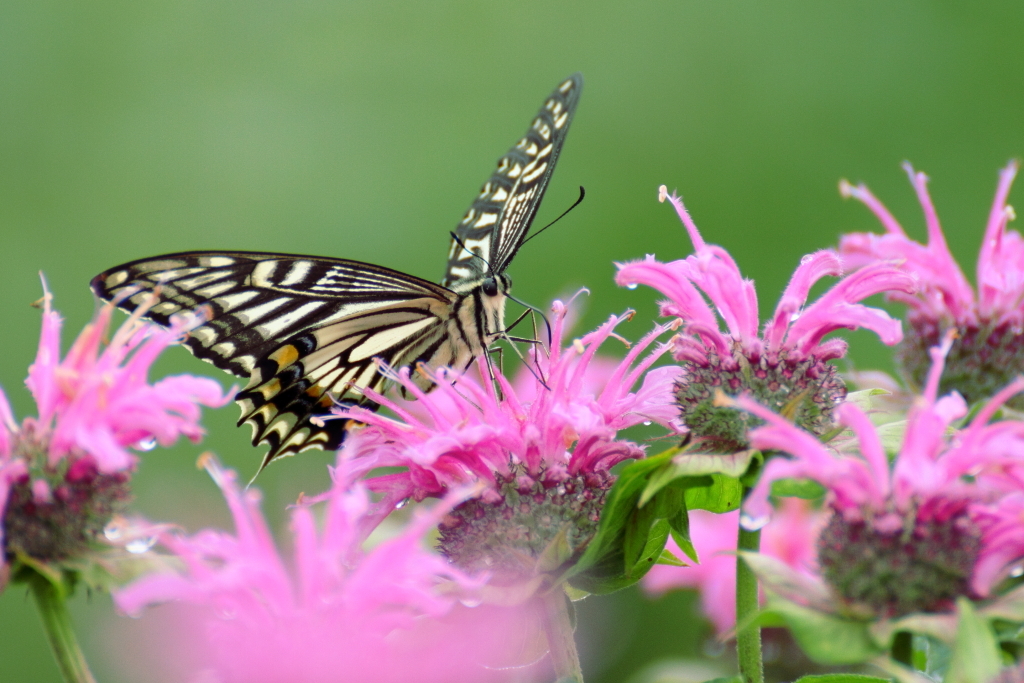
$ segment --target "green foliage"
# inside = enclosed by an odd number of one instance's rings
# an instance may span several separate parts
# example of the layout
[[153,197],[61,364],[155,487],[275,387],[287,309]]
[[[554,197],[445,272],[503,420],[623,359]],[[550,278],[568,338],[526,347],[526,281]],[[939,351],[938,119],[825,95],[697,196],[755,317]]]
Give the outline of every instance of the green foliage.
[[664,552],[665,543],[670,535],[687,557],[698,563],[697,553],[690,539],[688,515],[689,509],[702,509],[720,513],[736,509],[742,498],[742,486],[739,480],[759,454],[749,451],[728,455],[690,453],[684,448],[674,448],[655,456],[632,463],[623,469],[607,497],[597,532],[579,561],[563,577],[575,588],[594,593],[608,593],[636,583],[657,563],[682,564],[682,560]]

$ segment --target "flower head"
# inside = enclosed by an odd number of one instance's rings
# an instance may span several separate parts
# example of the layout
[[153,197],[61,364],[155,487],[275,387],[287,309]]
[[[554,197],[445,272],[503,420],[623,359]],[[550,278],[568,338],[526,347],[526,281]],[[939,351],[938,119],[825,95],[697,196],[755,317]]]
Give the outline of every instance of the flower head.
[[[532,565],[563,529],[572,552],[582,547],[595,531],[604,497],[614,480],[610,468],[626,459],[643,457],[642,447],[617,437],[618,431],[645,421],[669,425],[677,415],[670,394],[678,369],[670,366],[647,371],[668,346],[641,355],[669,326],[659,326],[631,348],[622,362],[612,367],[596,361],[596,351],[628,316],[614,317],[594,331],[563,347],[565,305],[554,303],[553,343],[547,353],[534,352],[535,371],[516,387],[497,372],[493,384],[464,377],[454,386],[443,370],[433,375],[437,388],[427,395],[410,380],[408,368],[397,371],[396,380],[418,400],[412,409],[369,391],[367,396],[398,414],[396,419],[358,408],[341,409],[341,414],[369,425],[351,436],[343,449],[348,466],[366,472],[379,467],[399,467],[402,471],[368,479],[368,487],[385,494],[382,515],[403,499],[442,496],[453,488],[478,482],[485,484],[479,496],[457,507],[442,523],[441,549],[461,567],[532,574]],[[594,371],[604,376],[595,382]]]
[[229,399],[214,380],[187,376],[169,377],[150,385],[147,377],[150,366],[166,347],[176,342],[195,322],[181,318],[169,329],[139,322],[137,314],[115,331],[109,343],[104,344],[114,306],[105,305],[79,335],[63,359],[60,352],[61,317],[51,309],[49,292],[43,298],[43,322],[39,346],[26,383],[38,405],[39,415],[16,424],[5,397],[0,392],[0,508],[3,512],[0,543],[6,557],[20,552],[42,561],[63,559],[81,551],[128,500],[128,479],[137,459],[130,449],[172,444],[181,434],[195,441],[203,434],[199,425],[200,405],[221,406]]
[[[841,339],[823,340],[827,334],[841,328],[874,330],[885,344],[896,344],[902,337],[900,323],[882,311],[856,303],[874,294],[887,291],[914,292],[914,279],[888,264],[878,264],[843,278],[812,305],[805,306],[810,288],[824,276],[842,277],[842,261],[834,251],[821,251],[805,256],[794,273],[773,314],[760,333],[757,300],[753,282],[743,278],[735,262],[723,248],[705,243],[679,198],[661,187],[661,201],[668,197],[685,226],[695,247],[695,255],[665,264],[649,256],[643,261],[621,264],[615,281],[630,288],[643,283],[669,297],[660,304],[662,316],[676,316],[684,322],[683,334],[677,336],[674,354],[684,367],[676,389],[683,420],[694,436],[721,442],[727,447],[745,447],[749,417],[713,405],[716,389],[734,396],[746,390],[774,409],[795,408],[797,423],[819,435],[831,427],[835,406],[845,398],[845,386],[828,361],[844,356],[848,345]],[[725,322],[726,330],[720,330],[719,317]]]
[[116,605],[130,615],[141,616],[147,606],[171,601],[192,607],[179,613],[178,619],[149,634],[152,640],[141,645],[151,658],[150,671],[163,672],[165,681],[192,681],[200,671],[218,681],[254,683],[288,681],[373,683],[395,681],[503,681],[511,675],[487,667],[519,644],[514,631],[522,626],[523,611],[460,605],[478,603],[482,579],[465,574],[423,546],[431,528],[466,492],[457,491],[437,508],[419,516],[394,537],[367,551],[362,548],[372,525],[370,496],[364,487],[340,476],[328,496],[320,531],[307,504],[297,505],[290,516],[294,558],[290,563],[279,553],[259,507],[258,491],[239,489],[234,473],[224,469],[210,456],[204,456],[204,465],[224,494],[235,525],[234,534],[210,529],[189,536],[165,530],[159,540],[179,561],[181,570],[152,573],[115,592]]
[[876,265],[880,262],[898,263],[903,270],[916,276],[919,286],[915,295],[891,294],[891,298],[907,306],[911,333],[898,349],[897,357],[904,374],[917,388],[924,384],[930,365],[929,348],[939,344],[948,329],[957,329],[958,336],[947,360],[947,370],[940,383],[940,392],[956,390],[970,402],[990,397],[1024,368],[1024,240],[1018,232],[1007,230],[1007,222],[1015,217],[1006,200],[1018,167],[1014,161],[1002,171],[977,262],[977,293],[972,287],[949,250],[927,187],[927,177],[904,164],[925,215],[929,242],[923,245],[911,239],[892,215],[864,185],[852,186],[844,180],[840,185],[842,195],[860,200],[878,217],[886,233],[851,233],[840,238],[840,253],[854,267]]
[[[700,563],[692,567],[656,566],[643,578],[643,586],[648,592],[658,594],[676,588],[696,588],[700,592],[702,610],[714,625],[720,637],[726,634],[734,627],[736,619],[736,562],[738,511],[718,515],[700,509],[689,513],[691,540],[700,557]],[[806,501],[784,497],[768,524],[762,529],[761,552],[782,561],[797,572],[813,576],[816,570],[816,539],[826,516]],[[682,557],[681,551],[670,541],[670,549]]]
[[948,434],[951,424],[966,414],[966,404],[958,394],[938,398],[937,391],[944,358],[953,339],[948,338],[943,346],[933,349],[934,363],[924,391],[908,414],[904,439],[891,467],[879,433],[863,410],[849,402],[837,409],[839,422],[854,432],[859,452],[840,454],[746,396],[735,403],[765,420],[766,425],[751,432],[752,447],[783,452],[791,458],[771,458],[744,508],[749,525],[757,526],[770,516],[769,496],[773,481],[790,478],[814,480],[828,488],[833,517],[819,538],[819,563],[826,579],[849,606],[864,606],[883,616],[947,609],[957,596],[985,596],[1004,574],[1009,561],[1024,556],[1024,536],[1011,532],[1012,524],[1020,524],[1020,511],[990,479],[1005,483],[1003,467],[1018,460],[1024,441],[1024,423],[1009,421],[988,424],[993,414],[1011,395],[1024,389],[1024,378],[1017,380],[994,398],[954,439]]

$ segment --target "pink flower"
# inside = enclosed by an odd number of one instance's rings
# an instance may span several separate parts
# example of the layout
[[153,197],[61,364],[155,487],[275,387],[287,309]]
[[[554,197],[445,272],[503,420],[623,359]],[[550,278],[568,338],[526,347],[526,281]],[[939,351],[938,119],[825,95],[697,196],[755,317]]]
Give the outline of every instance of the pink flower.
[[955,389],[971,402],[991,396],[1024,368],[1024,347],[1021,335],[1024,322],[1024,240],[1017,231],[1007,231],[1007,224],[1015,215],[1006,202],[1018,165],[1012,161],[1002,172],[977,261],[977,295],[950,252],[927,188],[927,177],[904,165],[924,211],[929,239],[925,246],[911,239],[885,207],[863,184],[854,187],[844,180],[840,185],[841,194],[862,201],[879,219],[886,232],[882,234],[854,233],[842,236],[839,251],[853,267],[870,267],[882,262],[895,263],[918,280],[919,287],[915,295],[890,294],[890,298],[907,306],[912,333],[898,351],[898,360],[910,380],[919,387],[925,381],[930,363],[928,349],[940,342],[948,328],[957,328],[959,336],[948,358],[946,375],[939,386],[943,393]]
[[[669,297],[661,303],[661,315],[678,317],[684,324],[683,334],[677,336],[674,355],[684,366],[677,390],[683,420],[695,435],[741,446],[745,443],[746,419],[726,410],[714,410],[710,404],[717,388],[733,395],[749,390],[765,403],[780,409],[796,396],[803,396],[798,423],[820,435],[831,426],[833,407],[845,398],[845,387],[828,361],[846,355],[847,344],[840,339],[823,340],[826,335],[838,329],[870,328],[887,344],[896,344],[902,337],[900,324],[883,311],[856,303],[872,295],[885,291],[914,292],[914,279],[889,264],[879,264],[844,277],[812,305],[806,305],[809,289],[824,276],[842,276],[842,261],[834,251],[818,251],[803,258],[772,315],[759,334],[758,304],[753,282],[743,278],[731,256],[722,247],[706,244],[677,195],[669,196],[662,185],[660,199],[669,198],[686,228],[695,247],[695,255],[665,264],[649,256],[645,260],[618,265],[617,284],[632,287],[645,283]],[[725,322],[726,330],[720,330],[719,317]]]
[[[664,344],[642,359],[642,354],[669,326],[659,326],[632,347],[622,361],[609,370],[594,354],[630,314],[610,319],[598,329],[563,347],[565,305],[555,302],[552,348],[533,352],[536,375],[514,386],[498,372],[493,384],[463,377],[454,386],[445,371],[435,372],[436,389],[427,395],[409,380],[409,369],[398,370],[394,377],[417,401],[414,409],[368,391],[367,396],[396,413],[397,419],[358,408],[339,409],[339,415],[366,423],[367,427],[352,434],[342,450],[348,469],[361,473],[386,466],[403,470],[367,480],[370,489],[385,494],[378,513],[385,516],[400,500],[442,496],[452,489],[479,482],[485,485],[478,497],[457,508],[443,523],[441,549],[461,567],[476,570],[516,564],[513,573],[533,571],[519,566],[522,559],[536,560],[555,534],[568,523],[570,548],[577,548],[588,540],[596,527],[604,497],[614,480],[609,469],[627,459],[644,457],[644,448],[616,436],[620,430],[647,421],[669,426],[677,415],[671,394],[678,367],[649,368],[668,347]],[[520,511],[519,499],[534,501],[532,510]],[[605,376],[602,382],[594,382],[594,370]]]
[[[466,492],[457,492],[429,513],[419,515],[396,536],[367,551],[362,550],[369,530],[370,499],[364,487],[339,477],[328,497],[320,532],[309,507],[300,504],[292,511],[291,526],[294,556],[291,562],[281,556],[260,511],[257,491],[240,491],[233,474],[208,456],[205,465],[226,498],[235,526],[234,534],[207,529],[192,536],[163,532],[159,540],[180,561],[181,571],[147,575],[114,594],[117,606],[138,617],[147,606],[170,601],[194,606],[178,612],[176,620],[148,633],[147,642],[133,644],[145,651],[147,670],[164,681],[216,680],[221,682],[348,681],[373,683],[393,681],[474,681],[535,680],[523,670],[501,671],[493,669],[523,645],[520,631],[532,621],[529,609],[465,608],[459,602],[479,603],[483,578],[466,575],[423,546],[431,528]],[[140,625],[147,628],[148,613]]]
[[117,330],[105,347],[102,340],[108,333],[113,305],[104,306],[78,337],[62,360],[60,352],[61,317],[51,309],[51,294],[45,292],[41,341],[26,382],[39,408],[38,418],[27,418],[20,426],[15,422],[5,397],[0,392],[0,507],[4,513],[0,544],[8,552],[20,551],[39,559],[61,559],[80,551],[128,498],[127,480],[138,459],[129,448],[171,444],[182,434],[196,442],[202,434],[199,405],[220,406],[229,400],[213,380],[188,376],[169,377],[150,385],[147,378],[150,366],[166,347],[178,341],[195,321],[180,319],[169,329],[139,322],[136,314]]
[[[988,403],[967,426],[951,438],[947,433],[952,423],[965,415],[968,407],[958,394],[938,398],[938,384],[952,339],[949,335],[945,344],[932,350],[934,363],[923,395],[917,400],[908,415],[904,440],[891,466],[878,431],[863,410],[848,402],[838,408],[839,423],[853,430],[859,453],[838,453],[748,397],[740,397],[735,403],[762,418],[768,424],[750,433],[752,447],[789,454],[790,458],[772,457],[743,507],[752,528],[768,519],[772,509],[768,499],[773,482],[784,478],[811,479],[827,487],[834,516],[819,541],[819,561],[827,578],[840,595],[853,602],[863,602],[889,616],[915,611],[939,611],[958,595],[986,596],[1012,560],[1024,557],[1024,535],[1006,532],[1008,525],[1019,524],[1021,509],[1010,504],[1018,498],[1002,500],[1008,488],[1007,466],[1012,470],[1024,445],[1024,422],[1008,421],[988,424],[994,413],[1010,396],[1024,389],[1024,377],[1017,380]],[[872,585],[872,571],[888,578]]]
[[[735,594],[737,534],[739,511],[717,515],[700,509],[689,513],[691,539],[700,557],[700,564],[688,567],[656,566],[643,578],[643,586],[649,593],[660,594],[675,588],[696,588],[700,592],[702,610],[714,625],[720,637],[728,634],[734,626],[736,617]],[[796,571],[808,576],[816,576],[816,540],[826,516],[805,501],[785,497],[770,521],[762,530],[761,553],[779,559]],[[685,556],[670,540],[669,548],[679,557]]]

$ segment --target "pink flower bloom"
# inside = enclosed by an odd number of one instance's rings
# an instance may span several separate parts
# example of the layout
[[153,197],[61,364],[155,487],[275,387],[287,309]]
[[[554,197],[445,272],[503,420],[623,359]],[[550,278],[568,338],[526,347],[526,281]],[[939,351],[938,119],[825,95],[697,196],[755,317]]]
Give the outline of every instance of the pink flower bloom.
[[108,333],[113,306],[105,305],[80,334],[62,360],[60,352],[61,317],[51,309],[51,294],[45,293],[40,344],[26,383],[38,405],[39,415],[16,424],[6,400],[0,392],[0,507],[5,513],[0,531],[0,547],[21,551],[42,559],[58,559],[70,555],[96,533],[128,496],[127,479],[138,458],[129,451],[132,446],[170,445],[182,434],[196,442],[202,434],[199,405],[220,406],[229,400],[213,380],[188,376],[169,377],[150,385],[147,376],[150,366],[166,347],[176,342],[193,323],[183,318],[169,329],[141,323],[136,315],[119,328],[105,347],[102,340]]
[[[818,251],[803,258],[772,315],[759,334],[758,304],[753,282],[743,278],[735,262],[723,248],[705,243],[678,196],[669,196],[662,185],[660,200],[670,199],[696,247],[694,256],[664,264],[649,256],[645,260],[618,265],[617,284],[631,287],[644,283],[669,297],[660,304],[662,315],[678,317],[684,324],[684,334],[678,335],[674,354],[684,367],[677,392],[686,425],[697,435],[742,444],[747,425],[727,424],[740,418],[727,411],[713,411],[708,404],[719,387],[732,396],[748,389],[766,403],[779,409],[795,396],[805,395],[802,426],[820,434],[830,426],[832,410],[845,396],[845,387],[827,361],[844,356],[848,345],[841,339],[823,340],[826,335],[841,328],[873,330],[886,344],[896,344],[902,337],[901,324],[883,311],[856,303],[872,295],[885,291],[914,292],[914,279],[888,264],[878,264],[843,278],[813,304],[806,305],[810,288],[824,276],[842,277],[842,261],[834,251]],[[725,322],[726,330],[720,330],[719,317]]]
[[[751,445],[757,449],[781,451],[792,458],[772,457],[744,506],[751,527],[766,521],[772,510],[768,499],[773,481],[790,478],[815,480],[827,488],[834,516],[819,545],[819,560],[829,577],[826,559],[852,552],[866,553],[858,544],[873,548],[874,557],[906,567],[915,565],[914,552],[930,558],[924,564],[940,569],[945,577],[961,575],[945,596],[937,582],[914,597],[914,583],[892,578],[900,572],[887,565],[889,592],[900,591],[908,600],[930,594],[939,602],[911,605],[910,611],[942,609],[943,601],[966,594],[985,597],[1013,559],[1024,557],[1024,534],[1006,534],[1008,525],[1019,524],[1021,509],[1004,500],[1008,466],[1017,461],[1024,444],[1024,423],[1009,421],[988,424],[994,413],[1010,396],[1024,389],[1024,377],[1003,390],[952,439],[947,432],[952,423],[965,415],[968,407],[958,394],[938,398],[938,384],[952,339],[948,336],[945,344],[932,350],[934,363],[923,394],[909,412],[903,444],[891,466],[879,435],[866,413],[849,402],[838,408],[839,423],[851,429],[859,446],[859,454],[838,453],[748,397],[739,397],[736,404],[762,418],[768,424],[751,432]],[[832,567],[845,581],[855,569],[855,559],[848,567]],[[903,603],[887,615],[906,613]]]
[[[615,481],[609,470],[622,460],[644,457],[641,446],[617,438],[618,431],[646,421],[669,426],[677,415],[671,394],[678,367],[649,368],[668,347],[664,344],[642,359],[642,354],[669,326],[659,326],[631,348],[624,359],[608,372],[596,359],[597,350],[631,314],[611,318],[605,325],[563,347],[565,305],[554,303],[553,341],[548,352],[534,352],[536,374],[515,387],[498,372],[495,379],[500,395],[491,383],[463,377],[454,386],[445,371],[435,373],[436,389],[427,395],[409,379],[409,369],[398,370],[395,379],[417,400],[414,408],[401,405],[377,393],[367,392],[368,397],[397,413],[397,419],[358,408],[339,409],[340,415],[369,425],[349,436],[342,451],[348,467],[361,474],[380,467],[399,467],[402,471],[368,479],[369,488],[385,494],[378,513],[385,516],[400,500],[442,496],[452,489],[482,481],[485,485],[477,500],[468,501],[450,514],[442,526],[442,550],[461,567],[475,570],[516,563],[512,557],[536,559],[557,532],[568,524],[570,547],[587,542],[596,526],[606,491]],[[519,513],[518,498],[533,498],[534,513]],[[603,382],[593,382],[594,369],[605,376]],[[467,538],[478,525],[484,537]],[[544,505],[550,505],[549,515],[534,514]],[[543,529],[534,526],[542,519],[551,525]],[[494,526],[482,522],[494,515]]]
[[914,275],[920,285],[915,295],[890,294],[890,298],[907,305],[912,332],[898,353],[901,366],[917,386],[924,383],[930,364],[928,349],[939,343],[948,328],[957,328],[959,336],[947,360],[947,372],[940,386],[943,392],[956,389],[971,402],[991,396],[1024,368],[1021,333],[1024,328],[1024,240],[1017,231],[1007,231],[1007,224],[1015,215],[1006,202],[1018,165],[1012,161],[1001,173],[977,263],[977,295],[950,252],[927,188],[927,177],[904,165],[924,211],[929,239],[925,246],[911,239],[885,207],[863,184],[852,186],[844,180],[840,185],[841,194],[862,201],[879,219],[886,232],[880,235],[871,233],[853,233],[842,236],[839,250],[852,267],[873,266],[881,262],[896,263],[905,271]]
[[[696,588],[700,592],[702,610],[714,625],[719,636],[724,636],[734,627],[736,617],[735,590],[738,511],[724,514],[714,514],[700,509],[689,513],[691,539],[700,557],[700,564],[688,567],[656,566],[643,578],[643,586],[649,593],[658,594],[677,588]],[[793,498],[784,498],[770,521],[762,530],[761,553],[779,559],[795,570],[808,576],[816,576],[816,539],[827,516],[805,501]],[[671,540],[668,547],[679,557],[685,557]]]
[[388,497],[396,502],[410,496],[419,501],[429,496],[443,496],[449,489],[482,480],[493,486],[500,475],[508,476],[522,467],[525,474],[556,482],[587,473],[605,477],[612,466],[626,459],[644,456],[642,448],[630,442],[615,440],[618,431],[637,424],[654,421],[667,426],[676,416],[671,397],[671,385],[678,368],[664,367],[648,372],[638,392],[630,391],[667,347],[662,346],[640,361],[641,354],[669,327],[658,326],[633,347],[596,392],[580,391],[590,380],[590,366],[598,361],[596,351],[631,314],[612,318],[598,329],[562,348],[564,304],[554,303],[553,342],[548,356],[541,354],[537,362],[540,379],[532,375],[514,386],[499,373],[494,374],[501,396],[490,383],[463,376],[454,386],[443,371],[436,374],[437,388],[427,395],[408,379],[409,369],[396,372],[396,380],[417,399],[417,414],[379,394],[368,392],[367,396],[396,412],[398,420],[357,407],[339,409],[339,414],[369,424],[346,441],[345,456],[366,471],[379,467],[407,467],[408,471],[369,480],[372,490],[388,491]]
[[[181,571],[147,575],[114,594],[118,607],[138,617],[146,606],[170,601],[194,605],[139,645],[146,653],[147,670],[167,681],[215,680],[222,682],[345,681],[373,683],[395,681],[499,681],[512,679],[513,673],[488,669],[522,644],[515,632],[530,621],[529,611],[481,607],[469,609],[458,603],[478,602],[483,579],[466,575],[423,546],[430,530],[465,492],[458,492],[429,513],[417,516],[400,534],[366,552],[362,548],[372,524],[367,524],[371,503],[365,488],[339,477],[327,498],[321,532],[309,507],[299,504],[292,513],[293,562],[281,557],[260,510],[257,490],[240,491],[234,476],[210,457],[204,463],[226,498],[236,528],[233,534],[208,529],[191,536],[163,532],[159,541],[181,561]],[[514,671],[519,680],[535,680],[521,669]],[[147,627],[148,613],[140,625]]]

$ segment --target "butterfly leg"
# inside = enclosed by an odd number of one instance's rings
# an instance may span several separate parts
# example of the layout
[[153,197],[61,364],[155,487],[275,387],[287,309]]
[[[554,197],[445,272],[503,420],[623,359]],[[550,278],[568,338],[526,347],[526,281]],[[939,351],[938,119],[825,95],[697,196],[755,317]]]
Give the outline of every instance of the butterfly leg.
[[497,383],[491,354],[497,354],[498,372],[503,374],[503,349],[499,345],[486,350],[484,356],[490,381],[496,392],[499,401],[504,399],[500,385]]

